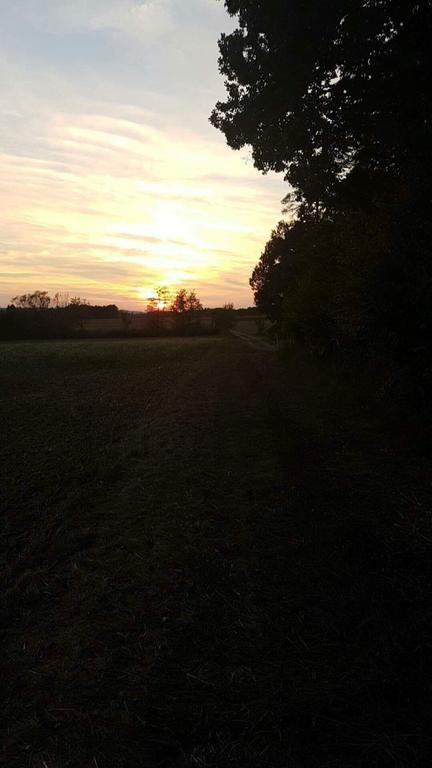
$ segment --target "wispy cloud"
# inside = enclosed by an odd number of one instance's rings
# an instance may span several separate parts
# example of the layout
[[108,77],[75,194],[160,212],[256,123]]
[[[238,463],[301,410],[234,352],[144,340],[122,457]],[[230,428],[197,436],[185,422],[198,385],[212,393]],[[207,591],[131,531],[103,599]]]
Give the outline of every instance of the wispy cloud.
[[78,0],[74,2],[18,0],[5,13],[2,71],[10,76],[2,85],[0,101],[4,108],[0,129],[2,226],[0,232],[0,304],[6,303],[13,294],[35,288],[66,289],[86,295],[91,300],[116,301],[124,306],[139,306],[144,290],[160,283],[194,286],[207,304],[233,299],[239,305],[252,303],[247,279],[276,220],[284,190],[281,179],[260,176],[243,156],[228,149],[220,136],[208,126],[207,116],[221,89],[216,70],[216,40],[227,21],[220,5],[210,0],[156,0],[138,3],[131,0]]

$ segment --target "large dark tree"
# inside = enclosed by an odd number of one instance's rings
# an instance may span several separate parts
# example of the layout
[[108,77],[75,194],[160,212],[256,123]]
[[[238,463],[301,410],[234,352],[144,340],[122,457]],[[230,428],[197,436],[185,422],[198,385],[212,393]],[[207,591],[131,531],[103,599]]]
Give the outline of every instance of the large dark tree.
[[432,149],[432,101],[429,96],[432,68],[432,0],[309,0],[225,0],[227,12],[238,17],[238,29],[220,39],[220,70],[226,80],[227,100],[216,105],[210,121],[224,132],[231,147],[250,146],[257,169],[284,172],[297,208],[297,223],[275,231],[251,279],[257,303],[276,319],[290,318],[296,327],[326,327],[332,342],[339,344],[346,335],[378,340],[398,349],[425,351],[432,331]]
[[413,177],[424,169],[425,153],[430,157],[431,102],[429,98],[431,67],[430,45],[432,13],[430,1],[390,0],[309,0],[225,0],[228,13],[238,15],[239,29],[220,39],[220,70],[226,80],[227,100],[217,104],[211,118],[212,123],[223,131],[232,148],[251,145],[255,164],[261,170],[283,171],[301,200],[311,207],[331,203],[336,182],[359,164],[369,170]]

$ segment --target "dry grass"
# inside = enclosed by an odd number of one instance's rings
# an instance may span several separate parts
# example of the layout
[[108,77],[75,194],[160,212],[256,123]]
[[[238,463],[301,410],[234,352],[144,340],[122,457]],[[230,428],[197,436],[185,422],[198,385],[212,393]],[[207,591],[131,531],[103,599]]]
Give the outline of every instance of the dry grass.
[[8,768],[143,768],[157,766],[216,768],[352,768],[428,765],[430,704],[430,464],[428,455],[371,415],[336,395],[309,365],[280,364],[277,358],[226,339],[12,343],[1,346],[2,467],[4,622],[3,759]]

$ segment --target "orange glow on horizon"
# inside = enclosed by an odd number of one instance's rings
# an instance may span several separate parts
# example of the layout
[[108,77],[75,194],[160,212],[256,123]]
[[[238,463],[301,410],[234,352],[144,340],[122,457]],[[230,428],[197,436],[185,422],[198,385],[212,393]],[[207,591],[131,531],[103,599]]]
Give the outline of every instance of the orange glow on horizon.
[[158,288],[145,288],[139,289],[135,294],[143,304],[144,311],[147,307],[147,305],[152,305],[157,311],[163,311],[169,308],[171,302],[171,298],[176,294],[177,290],[176,288],[163,284],[166,291],[167,298],[162,298],[158,292]]
[[[254,168],[249,149],[233,152],[221,132],[209,127],[208,116],[225,89],[217,68],[219,34],[235,29],[222,4],[207,0],[158,0],[83,0],[79,2],[31,1],[6,4],[4,15],[8,39],[7,68],[3,98],[0,191],[1,203],[0,308],[7,306],[13,296],[45,289],[52,296],[59,291],[86,298],[92,304],[116,304],[120,309],[142,311],[153,287],[166,286],[195,290],[204,306],[215,307],[231,301],[237,306],[250,306],[253,300],[248,280],[279,217],[280,201],[288,193],[282,175],[262,174]],[[165,310],[172,302],[165,296],[153,296],[152,305],[163,297]],[[149,54],[152,66],[143,64]]]
[[[195,288],[203,304],[216,306],[230,300],[239,305],[249,305],[252,299],[248,283],[250,275],[275,222],[275,201],[283,197],[281,193],[257,194],[258,175],[236,153],[228,154],[225,147],[194,136],[177,137],[169,132],[150,128],[144,123],[93,115],[54,115],[47,129],[50,149],[62,155],[62,163],[4,154],[0,157],[7,172],[0,186],[3,197],[9,247],[3,254],[4,272],[11,275],[2,286],[3,303],[7,304],[11,296],[37,289],[46,289],[52,294],[61,289],[84,296],[94,303],[115,303],[124,308],[139,309],[142,301],[159,298],[156,292],[138,287],[142,284]],[[152,169],[147,180],[142,170],[146,168]],[[157,306],[162,310],[169,305],[164,301]],[[22,253],[27,259],[23,267]]]

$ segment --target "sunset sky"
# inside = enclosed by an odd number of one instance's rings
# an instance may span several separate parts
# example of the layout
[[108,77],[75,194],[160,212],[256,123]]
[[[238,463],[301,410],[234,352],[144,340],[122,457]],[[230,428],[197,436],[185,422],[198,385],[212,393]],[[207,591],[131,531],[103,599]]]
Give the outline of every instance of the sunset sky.
[[247,150],[235,152],[227,148],[224,137],[207,122],[215,101],[224,95],[223,81],[217,70],[217,39],[222,31],[229,31],[233,24],[218,0],[16,0],[3,4],[0,37],[1,159],[0,306],[5,306],[15,294],[37,289],[70,291],[97,303],[115,303],[124,308],[144,309],[146,298],[158,284],[196,289],[204,305],[213,306],[232,300],[237,307],[253,304],[248,279],[265,243],[280,216],[281,199],[287,191],[281,177],[263,176],[254,169]]

